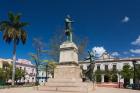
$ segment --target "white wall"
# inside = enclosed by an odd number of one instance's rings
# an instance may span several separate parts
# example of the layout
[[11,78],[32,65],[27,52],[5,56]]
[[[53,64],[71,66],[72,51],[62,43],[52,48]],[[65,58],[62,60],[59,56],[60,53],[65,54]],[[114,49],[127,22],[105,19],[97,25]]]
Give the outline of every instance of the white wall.
[[[126,62],[104,62],[96,63],[95,66],[94,71],[98,70],[97,69],[97,66],[100,65],[100,70],[105,70],[105,65],[108,65],[108,69],[111,70],[113,67],[113,65],[116,65],[116,69],[118,70],[122,70],[124,65],[127,64],[129,64],[132,68],[133,66],[133,65],[131,61],[130,62],[128,61]],[[84,69],[86,69],[89,64],[90,63],[86,64],[82,64]]]

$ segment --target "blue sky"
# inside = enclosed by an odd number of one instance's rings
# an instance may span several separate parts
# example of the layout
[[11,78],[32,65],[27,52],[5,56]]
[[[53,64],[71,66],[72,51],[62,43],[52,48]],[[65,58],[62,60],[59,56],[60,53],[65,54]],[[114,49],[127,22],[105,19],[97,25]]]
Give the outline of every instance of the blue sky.
[[[140,0],[0,0],[0,21],[3,20],[7,19],[7,13],[10,11],[17,13],[19,12],[23,14],[22,18],[22,22],[23,21],[29,22],[29,26],[25,28],[27,30],[28,34],[28,39],[26,45],[19,44],[17,50],[17,58],[29,58],[27,53],[33,52],[32,41],[33,37],[40,37],[47,43],[51,38],[53,34],[53,32],[55,32],[59,29],[65,28],[64,27],[64,19],[67,14],[70,14],[73,19],[75,22],[73,25],[73,29],[75,34],[80,36],[83,37],[88,37],[89,41],[87,49],[92,50],[92,48],[99,50],[99,53],[105,50],[109,53],[115,56],[122,57],[136,57],[140,56],[140,39],[138,39],[138,38],[140,34]],[[5,58],[11,58],[12,56],[12,51],[13,47],[12,44],[9,45],[5,43],[2,39],[2,33],[0,33],[0,38],[1,36],[0,43],[0,47],[1,54],[0,52],[0,57]]]

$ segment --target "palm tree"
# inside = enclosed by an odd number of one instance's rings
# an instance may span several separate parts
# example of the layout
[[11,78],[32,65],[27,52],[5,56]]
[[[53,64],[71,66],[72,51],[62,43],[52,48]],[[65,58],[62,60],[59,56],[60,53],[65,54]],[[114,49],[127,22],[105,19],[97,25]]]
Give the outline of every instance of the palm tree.
[[6,21],[1,21],[0,24],[0,31],[4,32],[3,33],[3,40],[7,43],[9,43],[13,41],[13,46],[14,44],[13,49],[13,64],[12,79],[12,85],[14,85],[15,79],[15,70],[16,54],[16,47],[19,43],[20,40],[24,45],[26,42],[27,36],[26,31],[22,28],[28,25],[27,23],[23,22],[20,21],[21,17],[21,14],[17,13],[19,14],[15,14],[11,12],[8,13],[8,18],[10,18]]

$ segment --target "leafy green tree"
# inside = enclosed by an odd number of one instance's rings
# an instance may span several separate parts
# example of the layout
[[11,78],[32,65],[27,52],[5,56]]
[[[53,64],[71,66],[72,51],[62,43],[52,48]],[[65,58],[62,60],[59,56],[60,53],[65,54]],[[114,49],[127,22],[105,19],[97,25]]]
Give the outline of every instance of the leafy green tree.
[[127,84],[129,84],[130,77],[131,78],[133,78],[133,68],[128,64],[126,65],[124,65],[122,70],[121,73],[121,74],[124,79],[124,86],[125,88]]
[[[4,83],[5,83],[10,79],[12,78],[12,64],[11,66],[8,62],[4,61],[3,62],[3,66],[4,67],[0,68],[0,80]],[[21,78],[25,76],[25,71],[19,68],[16,68],[15,73],[15,80],[17,83],[17,80],[21,80]]]
[[17,83],[17,80],[21,80],[21,78],[25,76],[26,72],[22,69],[18,68],[16,68],[15,75],[15,80]]
[[[12,74],[12,66],[6,61],[2,61],[3,64],[2,67],[4,74],[3,72],[3,77],[5,74],[5,81],[8,81],[9,79],[12,75],[11,72]],[[11,76],[10,77],[10,75],[11,75]]]
[[15,14],[11,12],[8,13],[8,18],[10,18],[6,21],[1,21],[0,24],[0,31],[4,32],[3,33],[3,40],[7,43],[9,43],[13,41],[13,46],[14,44],[13,49],[13,66],[12,81],[12,85],[14,85],[15,77],[15,70],[16,54],[16,48],[19,43],[20,40],[23,44],[25,44],[27,37],[26,30],[25,32],[24,27],[28,25],[27,23],[23,22],[20,21],[21,17],[21,14],[17,13],[19,14]]
[[118,71],[116,70],[110,69],[112,70],[106,70],[108,71],[102,70],[97,70],[95,71],[96,79],[97,82],[101,81],[101,74],[103,74],[107,77],[109,82],[117,82],[117,75]]
[[95,73],[96,78],[96,82],[101,82],[101,74],[104,74],[106,72],[103,70],[96,70]]
[[117,69],[112,69],[107,72],[109,75],[109,81],[113,82],[117,82],[117,76],[118,72]]
[[8,66],[3,68],[5,76],[5,82],[6,82],[10,79],[12,79],[12,65],[9,64]]
[[136,64],[136,78],[139,82],[140,80],[140,64]]
[[101,76],[102,75],[98,74],[96,76],[96,82],[101,82]]
[[11,80],[12,72],[12,65],[11,65],[5,61],[3,62],[3,66],[4,67],[0,68],[0,80],[4,83],[6,83],[10,78]]
[[0,68],[0,85],[3,85],[5,83],[5,79],[4,72],[2,68]]
[[95,75],[104,74],[105,74],[105,71],[103,70],[96,70],[95,73]]
[[102,70],[96,70],[95,73],[96,78],[96,82],[101,82],[101,74],[104,73]]

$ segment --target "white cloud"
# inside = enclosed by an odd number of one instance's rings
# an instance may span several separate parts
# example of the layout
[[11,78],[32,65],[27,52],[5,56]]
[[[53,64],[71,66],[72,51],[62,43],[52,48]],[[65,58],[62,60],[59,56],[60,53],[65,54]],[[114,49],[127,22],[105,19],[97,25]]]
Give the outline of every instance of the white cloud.
[[126,23],[131,20],[130,19],[128,16],[125,16],[122,20],[123,23]]
[[126,55],[127,54],[129,54],[129,52],[125,51],[122,53]]
[[110,55],[113,56],[118,56],[121,55],[117,52],[114,52]]
[[95,51],[96,56],[99,57],[106,51],[104,48],[105,47],[94,47],[93,46],[92,51]]
[[130,49],[130,51],[131,53],[140,54],[140,49]]
[[140,36],[138,36],[138,38],[130,44],[135,45],[136,45],[140,46]]
[[134,57],[136,55],[133,54],[130,56]]

